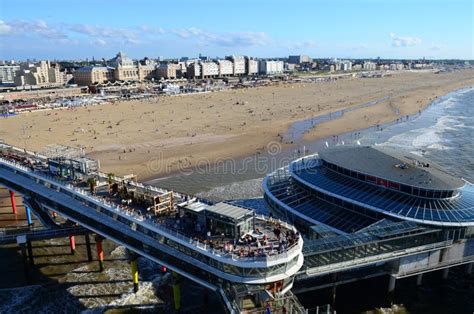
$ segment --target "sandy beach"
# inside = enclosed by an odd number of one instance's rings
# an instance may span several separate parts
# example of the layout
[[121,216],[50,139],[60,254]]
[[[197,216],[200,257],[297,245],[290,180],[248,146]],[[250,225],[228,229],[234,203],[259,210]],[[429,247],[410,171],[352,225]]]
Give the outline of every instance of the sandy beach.
[[139,180],[146,180],[206,161],[213,162],[217,159],[235,158],[254,154],[265,149],[270,140],[281,142],[285,146],[292,145],[281,141],[281,136],[294,121],[313,117],[386,97],[387,99],[373,106],[362,108],[346,113],[343,117],[320,124],[305,135],[305,140],[313,140],[389,122],[420,111],[434,99],[453,90],[474,85],[474,70],[462,70],[453,72],[436,74],[425,72],[395,73],[391,76],[382,78],[357,78],[325,83],[283,84],[276,86],[224,91],[215,93],[161,97],[150,100],[140,100],[78,108],[26,113],[0,120],[0,138],[6,142],[35,151],[41,151],[45,145],[56,143],[72,146],[83,146],[89,156],[100,159],[102,171],[123,175],[130,173],[138,174]]

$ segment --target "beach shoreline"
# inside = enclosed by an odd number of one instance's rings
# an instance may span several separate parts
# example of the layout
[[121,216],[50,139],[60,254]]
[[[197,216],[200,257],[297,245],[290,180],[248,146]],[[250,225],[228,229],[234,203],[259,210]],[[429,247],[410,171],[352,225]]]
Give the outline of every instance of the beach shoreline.
[[72,146],[83,146],[90,157],[99,159],[103,171],[122,175],[130,173],[137,173],[140,181],[146,181],[173,174],[206,162],[211,164],[220,160],[241,158],[265,152],[269,143],[278,143],[282,150],[294,147],[295,143],[283,141],[282,136],[294,122],[322,115],[386,97],[385,101],[348,112],[339,118],[321,123],[304,134],[303,141],[315,141],[335,135],[359,130],[392,122],[421,111],[438,97],[461,88],[474,85],[474,69],[441,74],[429,73],[402,73],[383,78],[361,78],[324,83],[307,83],[255,88],[246,90],[231,90],[205,94],[111,104],[50,112],[27,113],[5,119],[1,121],[0,136],[5,142],[40,152],[45,145],[56,143]]

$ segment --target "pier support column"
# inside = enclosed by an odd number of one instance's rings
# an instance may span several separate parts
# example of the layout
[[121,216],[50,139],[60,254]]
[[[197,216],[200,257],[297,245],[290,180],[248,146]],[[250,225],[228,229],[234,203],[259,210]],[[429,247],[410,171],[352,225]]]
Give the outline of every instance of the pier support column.
[[333,274],[332,273],[331,278],[333,285],[331,288],[331,306],[333,310],[335,310],[336,302],[336,294],[337,288],[336,284],[337,280],[337,274]]
[[445,268],[444,270],[443,268],[442,274],[442,278],[443,280],[447,280],[449,276],[449,268]]
[[22,257],[24,269],[24,274],[26,283],[30,285],[30,275],[28,263],[28,259],[26,245],[27,241],[26,236],[22,235],[21,236],[17,236],[16,241],[17,239],[17,244],[19,245]]
[[12,213],[16,215],[17,213],[17,209],[16,204],[15,195],[14,191],[10,190],[9,189],[11,203],[12,209]]
[[422,283],[423,274],[419,274],[418,276],[417,274],[416,281],[416,286],[419,287],[423,284]]
[[25,206],[26,217],[27,219],[28,226],[31,226],[33,224],[32,220],[31,211],[29,207]]
[[390,276],[389,279],[388,289],[387,296],[387,300],[390,305],[393,304],[394,299],[394,295],[396,283],[396,278],[392,276]]
[[138,257],[136,254],[131,252],[130,255],[131,273],[132,273],[133,287],[134,293],[137,293],[138,291],[138,283],[139,279],[138,274],[138,262],[137,264]]
[[176,313],[179,313],[181,308],[181,298],[180,281],[180,277],[178,273],[174,272],[173,273],[173,284],[172,288],[173,292],[174,305]]
[[90,244],[90,239],[89,234],[86,234],[85,236],[85,240],[87,253],[88,261],[91,262],[93,260],[92,255]]
[[71,255],[74,255],[75,253],[76,246],[75,241],[75,237],[76,236],[73,235],[69,236],[70,247]]
[[27,249],[29,260],[29,264],[30,266],[34,266],[34,258],[33,253],[31,240],[27,238],[26,245],[27,245]]
[[205,287],[201,288],[203,289],[203,309],[206,310],[207,310],[207,309],[209,302],[209,292],[207,288]]
[[57,213],[54,211],[52,211],[52,218],[55,219],[57,218]]
[[472,274],[473,265],[474,263],[470,263],[466,265],[466,275],[468,275],[468,276]]
[[102,237],[96,237],[96,245],[98,257],[99,263],[99,270],[101,273],[104,269],[104,254],[102,244]]

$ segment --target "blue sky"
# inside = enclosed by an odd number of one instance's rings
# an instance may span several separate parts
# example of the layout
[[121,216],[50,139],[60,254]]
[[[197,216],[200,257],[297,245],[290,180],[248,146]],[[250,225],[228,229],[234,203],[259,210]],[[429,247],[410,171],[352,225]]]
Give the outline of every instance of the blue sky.
[[474,15],[473,0],[408,0],[404,1],[380,0],[339,1],[295,0],[238,0],[165,1],[121,0],[110,1],[70,0],[14,1],[0,0],[0,59],[18,59],[35,58],[39,59],[110,58],[120,49],[135,58],[162,56],[166,58],[199,55],[222,56],[232,54],[242,54],[263,57],[282,57],[291,54],[308,54],[313,57],[392,58],[451,58],[474,59]]

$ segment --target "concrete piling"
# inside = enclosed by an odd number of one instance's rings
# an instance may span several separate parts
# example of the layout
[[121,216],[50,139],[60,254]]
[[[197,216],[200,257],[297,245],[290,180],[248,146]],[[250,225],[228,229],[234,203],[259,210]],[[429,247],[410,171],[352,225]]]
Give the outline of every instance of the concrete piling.
[[449,268],[445,268],[444,270],[443,268],[442,274],[442,278],[443,280],[447,280],[449,276]]
[[15,195],[14,191],[10,190],[9,191],[10,197],[12,209],[12,213],[16,215],[17,213],[17,209],[16,204]]
[[30,266],[34,266],[34,258],[33,253],[31,240],[27,238],[27,239],[26,243]]
[[25,206],[26,217],[27,219],[28,226],[30,226],[34,223],[32,221],[31,210],[28,208],[30,207]]
[[390,305],[392,305],[394,300],[394,296],[396,283],[396,278],[392,276],[390,276],[389,279],[388,289],[387,296],[387,300]]
[[416,278],[416,286],[418,287],[422,285],[422,282],[423,274],[418,274]]
[[75,254],[76,246],[75,241],[75,237],[74,235],[70,235],[69,237],[70,247],[71,255],[74,255]]
[[178,273],[174,272],[173,273],[173,287],[172,285],[174,304],[176,313],[179,313],[181,309],[181,296],[180,281],[180,277]]
[[90,239],[89,234],[86,234],[85,236],[85,240],[87,253],[88,261],[91,262],[93,260],[92,255],[90,243]]
[[132,274],[133,285],[134,293],[137,293],[138,291],[138,283],[139,279],[138,274],[138,264],[137,262],[138,258],[136,254],[132,253],[130,255],[131,272]]
[[101,273],[104,269],[104,254],[102,244],[102,238],[97,237],[96,240],[96,245],[98,257],[99,263],[99,270]]

